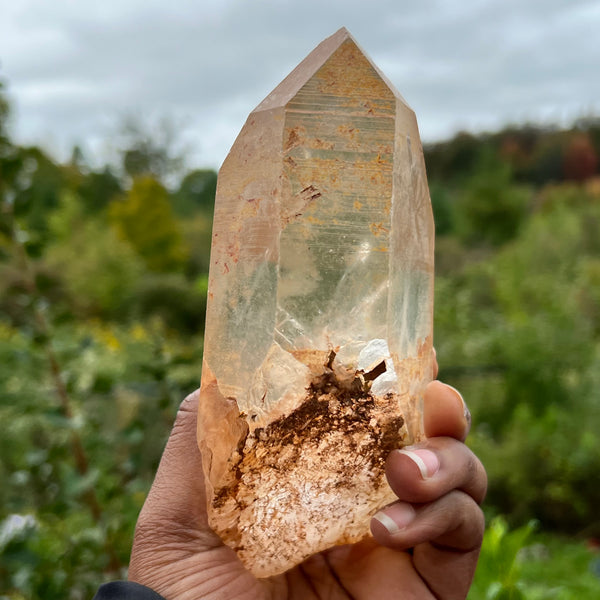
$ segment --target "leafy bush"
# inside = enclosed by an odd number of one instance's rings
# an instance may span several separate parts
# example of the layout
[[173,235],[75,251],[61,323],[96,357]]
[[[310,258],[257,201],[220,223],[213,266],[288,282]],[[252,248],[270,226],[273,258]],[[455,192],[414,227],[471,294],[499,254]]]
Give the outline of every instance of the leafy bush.
[[521,565],[519,553],[523,550],[535,526],[534,521],[516,530],[509,532],[507,523],[502,517],[496,517],[487,528],[481,550],[477,573],[469,598],[484,598],[488,600],[521,600],[526,598],[521,580]]
[[535,533],[536,523],[532,521],[511,531],[504,518],[498,517],[490,521],[485,534],[477,571],[467,600],[595,600],[600,593],[600,581],[597,571],[599,559],[597,550],[589,549],[582,543]]
[[592,483],[600,466],[600,445],[594,432],[600,428],[598,302],[595,286],[600,252],[597,236],[588,235],[588,223],[597,223],[600,218],[600,204],[576,187],[553,188],[540,203],[541,208],[528,220],[519,236],[494,254],[466,263],[462,269],[438,278],[436,304],[436,344],[442,368],[441,375],[463,390],[471,405],[476,425],[471,443],[490,470],[489,502],[499,511],[510,515],[513,523],[536,517],[545,526],[564,531],[583,530],[597,536],[600,526],[596,508],[600,498]]

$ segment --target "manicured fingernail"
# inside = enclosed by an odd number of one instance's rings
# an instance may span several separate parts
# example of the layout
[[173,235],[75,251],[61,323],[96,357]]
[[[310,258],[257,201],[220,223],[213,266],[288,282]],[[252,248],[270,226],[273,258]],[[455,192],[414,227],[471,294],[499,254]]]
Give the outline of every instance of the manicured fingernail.
[[439,470],[440,464],[437,455],[432,451],[424,449],[408,449],[404,448],[396,451],[411,459],[418,467],[422,477],[425,480],[430,478]]
[[461,393],[457,389],[453,387],[448,385],[448,386],[456,395],[462,405],[463,413],[466,425],[466,430],[465,437],[469,433],[471,426],[471,420],[472,422],[471,414]]
[[399,502],[388,507],[383,511],[378,512],[372,517],[383,526],[390,535],[395,535],[407,526],[414,518],[416,513],[413,507],[409,504]]

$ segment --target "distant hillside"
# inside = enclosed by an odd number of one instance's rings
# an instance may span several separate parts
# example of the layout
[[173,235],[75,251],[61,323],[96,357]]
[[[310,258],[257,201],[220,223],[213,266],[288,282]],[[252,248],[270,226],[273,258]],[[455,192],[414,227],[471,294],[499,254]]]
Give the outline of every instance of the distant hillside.
[[598,174],[600,150],[600,117],[579,118],[568,130],[550,126],[530,125],[508,126],[498,132],[475,135],[465,132],[459,133],[450,140],[428,145],[424,148],[429,180],[449,181],[462,179],[478,169],[482,160],[498,159],[509,164],[516,181],[540,186],[551,182],[570,181],[583,181]]

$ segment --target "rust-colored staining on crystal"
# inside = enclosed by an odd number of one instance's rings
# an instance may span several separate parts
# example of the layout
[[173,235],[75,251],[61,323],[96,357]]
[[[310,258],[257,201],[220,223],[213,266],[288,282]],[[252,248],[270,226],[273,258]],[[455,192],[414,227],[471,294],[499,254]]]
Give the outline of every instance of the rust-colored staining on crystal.
[[414,442],[422,435],[420,406],[423,387],[431,376],[433,261],[433,224],[418,130],[413,112],[344,28],[318,46],[251,114],[219,173],[210,271],[204,360],[197,436],[202,453],[210,524],[255,575],[265,577],[285,571],[311,555],[334,545],[355,542],[369,535],[369,519],[376,510],[395,499],[385,480],[384,465],[389,450]]

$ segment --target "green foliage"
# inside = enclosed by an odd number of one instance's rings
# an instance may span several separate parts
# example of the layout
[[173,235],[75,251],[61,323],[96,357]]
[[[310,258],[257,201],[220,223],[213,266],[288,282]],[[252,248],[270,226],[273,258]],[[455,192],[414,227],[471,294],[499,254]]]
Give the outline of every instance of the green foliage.
[[442,181],[446,185],[454,185],[478,172],[481,165],[481,158],[493,156],[509,165],[514,173],[516,182],[539,186],[571,179],[582,181],[598,174],[600,150],[600,117],[591,117],[578,119],[572,128],[565,130],[554,127],[529,124],[517,126],[509,126],[498,132],[475,135],[463,132],[459,133],[451,140],[424,147],[429,180]]
[[183,219],[182,228],[184,238],[189,249],[189,274],[193,276],[208,272],[212,231],[212,222],[216,190],[217,174],[211,170],[194,170],[185,176],[179,188],[173,195],[173,209],[178,216]]
[[[114,197],[128,185],[109,170],[89,171],[78,154],[69,165],[57,165],[37,149],[18,148],[8,138],[0,140],[0,201],[3,207],[0,234],[0,460],[0,589],[6,598],[89,598],[103,579],[125,577],[134,525],[156,467],[180,400],[199,385],[207,276],[202,271],[203,257],[191,262],[167,190],[152,177],[138,179],[118,205]],[[204,216],[195,231],[211,229]]]
[[[0,438],[1,465],[0,478],[1,522],[13,515],[31,515],[36,525],[0,550],[0,590],[20,592],[25,598],[91,597],[105,573],[122,578],[127,563],[134,524],[155,470],[180,399],[197,385],[201,358],[201,339],[191,336],[186,343],[171,337],[160,323],[122,327],[90,322],[84,327],[67,324],[52,331],[53,346],[60,363],[70,365],[63,373],[73,412],[70,418],[64,417],[39,341],[5,325],[0,332],[0,358],[3,375],[3,391],[0,397],[0,422],[10,424]],[[90,468],[84,477],[78,472],[70,450],[71,434],[74,430],[82,438]],[[85,496],[93,486],[102,509],[100,521],[93,516]]]
[[145,319],[154,316],[159,316],[166,325],[181,332],[203,331],[206,308],[206,289],[201,285],[190,285],[182,275],[176,274],[157,276],[147,276],[140,283],[136,291],[136,301],[135,308],[139,317]]
[[120,236],[131,244],[146,263],[150,270],[161,272],[182,270],[187,257],[187,251],[182,238],[178,224],[173,214],[166,189],[160,183],[150,176],[145,176],[134,180],[133,186],[125,198],[114,200],[109,207],[110,218]]
[[189,250],[189,258],[187,266],[187,272],[189,276],[194,277],[199,275],[208,273],[210,258],[210,253],[212,237],[212,215],[210,219],[201,213],[185,220],[181,225],[182,232],[186,245]]
[[187,174],[183,179],[179,188],[173,197],[173,206],[176,213],[182,217],[190,217],[195,215],[200,212],[212,221],[217,180],[217,174],[214,170],[196,169]]
[[53,234],[53,241],[46,250],[44,262],[68,296],[65,301],[70,311],[80,318],[88,317],[121,318],[127,314],[144,271],[143,261],[128,243],[121,239],[108,224],[106,218],[85,218],[80,198],[71,194],[64,194],[59,208],[49,215],[49,226]]
[[61,192],[65,184],[65,170],[55,163],[37,148],[21,150],[18,157],[20,167],[15,189],[14,209],[16,217],[20,220],[24,231],[28,232],[29,238],[28,244],[30,252],[41,253],[48,238],[48,234],[46,218],[47,214],[58,206]]
[[77,194],[87,213],[93,214],[102,213],[111,201],[122,193],[122,188],[121,183],[108,166],[101,171],[97,172],[91,172],[82,178],[77,188]]
[[566,531],[580,530],[596,536],[600,531],[600,522],[594,508],[600,500],[593,482],[600,467],[600,445],[594,433],[600,428],[598,385],[599,359],[597,276],[600,251],[598,236],[591,234],[600,218],[600,203],[577,187],[564,187],[547,190],[539,211],[528,220],[520,235],[493,255],[468,263],[455,274],[437,277],[436,344],[442,367],[441,375],[463,390],[470,402],[476,426],[471,443],[491,471],[489,500],[498,510],[510,514],[514,523],[537,517],[545,527]]
[[478,137],[466,132],[460,132],[452,139],[446,142],[429,145],[424,148],[429,179],[444,181],[448,183],[474,171],[482,153],[483,148],[487,143],[486,137]]
[[533,522],[513,531],[509,532],[507,523],[503,518],[497,517],[488,525],[482,546],[477,575],[469,598],[483,598],[491,600],[524,600],[526,597],[522,590],[521,577],[521,567],[519,556],[535,527]]
[[0,81],[0,188],[2,188],[5,180],[7,179],[9,163],[9,157],[13,150],[13,146],[9,138],[8,131],[8,122],[10,113],[10,109],[8,101],[4,93],[4,85],[1,79]]
[[462,185],[462,193],[458,196],[455,208],[456,230],[461,240],[468,244],[488,243],[495,246],[501,245],[516,236],[526,214],[530,198],[528,190],[513,184],[509,164],[484,159],[480,168]]
[[534,533],[536,525],[534,520],[512,531],[502,517],[496,517],[487,525],[477,570],[468,600],[595,600],[600,593],[600,580],[594,572],[599,562],[598,552],[579,542],[573,542],[563,538]]
[[563,142],[555,137],[542,138],[533,151],[531,157],[523,169],[522,174],[523,178],[531,180],[537,185],[541,185],[545,183],[557,182],[562,179],[563,147]]
[[450,194],[446,187],[438,181],[432,180],[429,187],[435,226],[435,232],[437,237],[446,235],[452,232],[454,226],[453,219],[453,208]]
[[563,537],[541,534],[532,539],[532,543],[521,552],[522,566],[522,580],[528,600],[544,600],[548,599],[565,600],[594,600],[600,596],[600,582],[599,571],[600,559],[598,551],[592,544],[575,543]]

